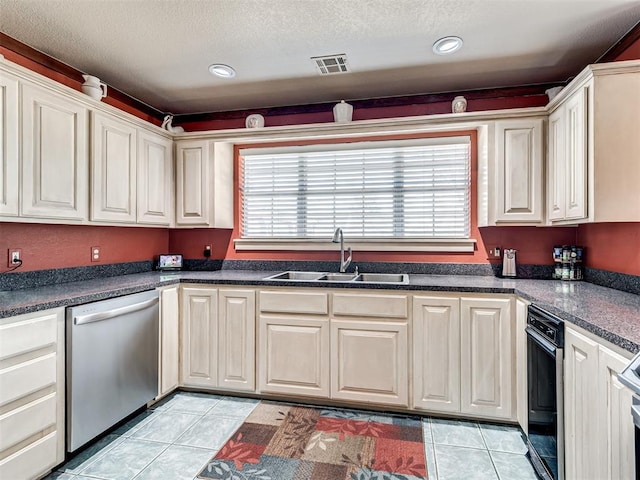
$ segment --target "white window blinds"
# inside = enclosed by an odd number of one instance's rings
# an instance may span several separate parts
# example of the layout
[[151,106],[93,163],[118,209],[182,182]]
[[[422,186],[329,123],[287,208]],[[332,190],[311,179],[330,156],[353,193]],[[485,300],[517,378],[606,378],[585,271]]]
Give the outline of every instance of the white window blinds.
[[277,149],[248,149],[242,151],[242,238],[330,238],[336,227],[340,227],[349,238],[468,238],[470,230],[470,151],[468,137],[443,137],[403,141],[318,145],[310,147],[289,147]]

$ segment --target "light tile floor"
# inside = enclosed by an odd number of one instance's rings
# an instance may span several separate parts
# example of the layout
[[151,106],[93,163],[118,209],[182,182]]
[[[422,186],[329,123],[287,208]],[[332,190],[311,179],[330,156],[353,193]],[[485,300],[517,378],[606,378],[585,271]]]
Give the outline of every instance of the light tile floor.
[[[187,392],[178,392],[163,400],[95,443],[45,478],[45,480],[157,480],[193,480],[210,459],[240,425],[257,404],[256,400]],[[430,480],[533,480],[537,478],[525,454],[526,448],[518,428],[477,422],[450,420],[425,417],[423,421],[427,467]]]

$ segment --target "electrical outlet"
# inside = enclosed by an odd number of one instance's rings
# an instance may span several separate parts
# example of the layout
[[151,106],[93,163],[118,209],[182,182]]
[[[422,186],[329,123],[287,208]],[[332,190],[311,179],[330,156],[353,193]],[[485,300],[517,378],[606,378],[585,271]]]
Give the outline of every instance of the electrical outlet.
[[211,245],[205,245],[203,253],[204,257],[209,258],[211,255]]
[[489,249],[489,256],[492,258],[500,258],[501,256],[501,247],[493,247]]
[[100,247],[98,246],[92,246],[91,249],[91,261],[94,262],[99,262],[100,258]]
[[9,267],[13,267],[19,264],[22,259],[21,250],[22,249],[14,248],[10,248],[8,251],[8,262],[7,266]]

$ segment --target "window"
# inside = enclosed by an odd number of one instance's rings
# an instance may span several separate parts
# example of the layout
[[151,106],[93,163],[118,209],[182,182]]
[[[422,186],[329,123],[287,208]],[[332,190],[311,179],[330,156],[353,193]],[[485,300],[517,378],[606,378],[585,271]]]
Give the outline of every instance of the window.
[[246,239],[330,239],[336,227],[342,227],[346,238],[359,239],[468,239],[470,232],[470,141],[467,136],[436,138],[274,148],[245,149],[239,153],[243,158],[241,194],[242,198],[242,237]]

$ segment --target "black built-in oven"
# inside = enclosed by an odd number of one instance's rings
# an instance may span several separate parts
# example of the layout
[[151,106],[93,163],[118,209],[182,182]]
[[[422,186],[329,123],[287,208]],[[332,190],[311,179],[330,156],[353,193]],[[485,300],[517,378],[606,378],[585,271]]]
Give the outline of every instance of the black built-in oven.
[[528,447],[531,461],[539,476],[545,480],[559,480],[564,478],[563,406],[563,366],[564,324],[561,319],[531,304],[528,310],[526,333],[527,333],[528,431]]

